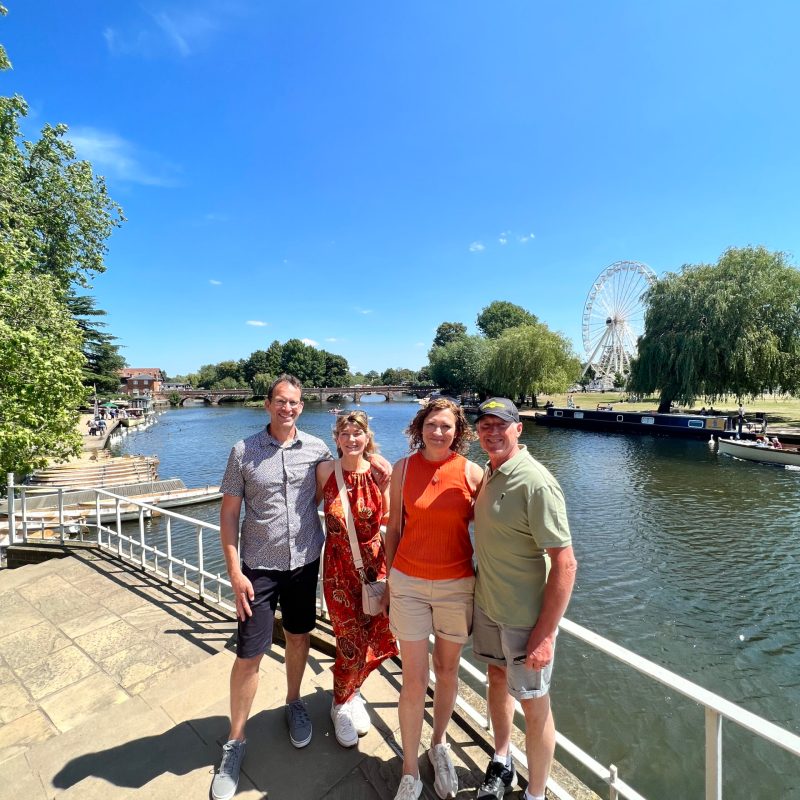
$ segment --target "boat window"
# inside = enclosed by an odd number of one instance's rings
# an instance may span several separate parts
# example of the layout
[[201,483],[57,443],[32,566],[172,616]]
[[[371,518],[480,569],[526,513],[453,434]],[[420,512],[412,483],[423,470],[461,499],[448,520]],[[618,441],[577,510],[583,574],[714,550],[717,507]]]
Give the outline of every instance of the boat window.
[[623,415],[619,414],[616,417],[616,421],[619,422],[625,421]]
[[645,425],[653,425],[655,421],[653,417],[646,416],[641,418],[641,423]]
[[563,415],[563,411],[559,410],[554,410],[554,416],[558,417],[562,417]]
[[697,419],[689,419],[688,422],[688,427],[693,428],[703,428],[705,425],[705,421]]
[[578,419],[583,419],[585,414],[581,411],[575,411],[573,417],[573,418]]

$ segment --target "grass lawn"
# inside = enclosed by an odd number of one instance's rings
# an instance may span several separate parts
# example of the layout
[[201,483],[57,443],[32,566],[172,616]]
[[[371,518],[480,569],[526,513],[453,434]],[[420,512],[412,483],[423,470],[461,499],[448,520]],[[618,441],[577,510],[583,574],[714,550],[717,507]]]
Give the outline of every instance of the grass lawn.
[[[785,427],[800,427],[800,398],[775,395],[766,395],[744,403],[747,414],[766,413],[770,425]],[[598,404],[618,404],[628,410],[635,411],[656,410],[658,406],[658,397],[650,397],[641,402],[625,402],[626,392],[599,392],[574,393],[573,398],[576,406],[594,410]],[[537,400],[540,409],[549,399],[558,407],[566,407],[567,394],[554,395],[538,395]],[[739,405],[734,397],[713,404],[715,410],[736,414]],[[700,398],[693,406],[680,409],[698,411],[703,407],[709,408],[712,404]]]

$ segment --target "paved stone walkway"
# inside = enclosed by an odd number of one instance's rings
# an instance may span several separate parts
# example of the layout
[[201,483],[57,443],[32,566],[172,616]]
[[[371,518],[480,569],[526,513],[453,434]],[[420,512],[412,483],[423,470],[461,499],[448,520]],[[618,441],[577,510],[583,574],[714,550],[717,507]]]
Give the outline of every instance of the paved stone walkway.
[[[229,648],[236,625],[226,616],[188,599],[183,593],[95,550],[33,566],[0,572],[0,772],[0,800],[39,800],[55,797],[85,800],[127,798],[206,798],[228,722],[228,677],[234,656]],[[375,725],[355,749],[342,749],[335,741],[329,715],[332,692],[331,657],[314,651],[301,689],[316,730],[311,744],[299,752],[288,742],[283,715],[285,685],[282,650],[278,646],[262,663],[262,679],[248,728],[249,747],[237,798],[381,800],[394,797],[401,765],[397,712],[400,666],[390,661],[372,675],[363,689]],[[473,797],[487,760],[486,741],[453,722],[449,734],[461,786],[458,798]],[[422,798],[433,800],[432,769],[421,752],[420,771],[426,786]],[[431,705],[428,701],[423,742],[430,740]]]

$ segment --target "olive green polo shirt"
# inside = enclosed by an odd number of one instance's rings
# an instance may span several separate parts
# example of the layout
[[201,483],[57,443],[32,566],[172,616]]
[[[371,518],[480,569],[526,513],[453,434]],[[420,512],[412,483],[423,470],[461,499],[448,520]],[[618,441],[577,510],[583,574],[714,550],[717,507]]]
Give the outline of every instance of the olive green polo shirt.
[[524,445],[520,445],[520,452],[488,474],[475,504],[474,530],[477,571],[475,602],[494,622],[515,627],[533,627],[538,617],[549,568],[549,558],[545,552],[546,548],[562,548],[572,544],[563,494],[559,484],[549,471],[531,456]]

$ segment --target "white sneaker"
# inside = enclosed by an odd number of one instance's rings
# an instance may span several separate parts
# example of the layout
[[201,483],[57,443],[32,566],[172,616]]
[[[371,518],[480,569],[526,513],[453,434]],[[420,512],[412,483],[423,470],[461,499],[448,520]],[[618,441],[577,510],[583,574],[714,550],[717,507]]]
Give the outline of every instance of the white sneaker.
[[352,721],[349,709],[347,704],[332,704],[331,711],[331,716],[334,726],[335,736],[339,744],[344,747],[352,747],[358,743],[358,735]]
[[449,752],[450,744],[437,744],[428,751],[428,756],[435,772],[434,788],[439,798],[446,800],[450,798],[455,798],[458,791],[458,779]]
[[366,735],[371,728],[371,721],[367,711],[365,702],[359,691],[356,691],[347,703],[349,709],[352,722],[359,737]]
[[403,775],[396,794],[394,800],[418,800],[422,791],[423,785],[421,780],[411,775]]

